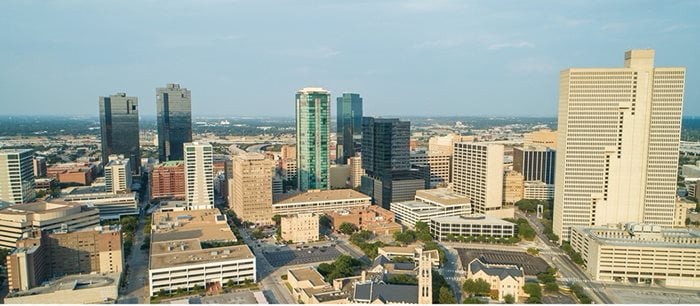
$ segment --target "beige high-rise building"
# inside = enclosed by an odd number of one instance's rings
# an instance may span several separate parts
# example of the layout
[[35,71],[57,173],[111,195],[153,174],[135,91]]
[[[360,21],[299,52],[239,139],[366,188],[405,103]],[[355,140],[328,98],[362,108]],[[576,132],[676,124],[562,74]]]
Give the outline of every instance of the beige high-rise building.
[[524,176],[520,173],[516,171],[510,171],[504,174],[504,196],[503,201],[508,204],[512,204],[524,198]]
[[122,155],[109,155],[109,162],[104,166],[105,180],[105,191],[113,193],[126,192],[131,191],[132,179],[130,160]]
[[273,214],[272,209],[272,182],[274,165],[274,161],[259,153],[243,153],[233,157],[233,177],[230,181],[229,203],[239,219],[259,224],[272,224],[272,219]]
[[429,151],[427,152],[421,151],[410,152],[410,158],[411,166],[420,168],[428,173],[425,174],[429,179],[430,188],[442,187],[446,187],[449,183],[451,179],[451,170],[452,154],[441,151]]
[[456,193],[467,196],[471,199],[473,212],[483,214],[504,217],[501,215],[503,194],[504,150],[504,146],[500,144],[484,143],[458,142],[454,144],[453,167],[453,189]]
[[569,240],[572,227],[600,226],[619,223],[638,222],[671,227],[673,223],[681,121],[685,76],[685,67],[654,67],[654,50],[633,50],[625,52],[624,68],[571,68],[560,72],[560,85],[556,168],[553,230],[564,240]]
[[207,143],[192,142],[194,143],[184,143],[185,159],[186,198],[187,204],[187,208],[195,210],[200,209],[209,209],[214,207],[213,158],[213,149],[211,145]]
[[119,273],[123,271],[124,260],[122,254],[122,236],[119,227],[104,227],[98,226],[93,229],[87,229],[75,232],[60,232],[47,234],[37,230],[27,233],[27,237],[17,241],[15,250],[6,258],[8,269],[8,285],[11,290],[26,290],[40,286],[46,281],[56,276],[97,273]]
[[348,164],[350,168],[350,188],[358,188],[361,184],[361,177],[366,173],[362,167],[361,162],[361,154],[359,153],[354,156],[349,158],[348,159]]
[[557,132],[546,129],[540,129],[542,130],[535,131],[528,133],[523,133],[523,147],[527,147],[534,146],[532,147],[544,146],[556,150],[557,142]]
[[453,153],[454,144],[458,142],[474,142],[476,138],[475,136],[463,136],[455,134],[449,134],[444,136],[434,136],[429,139],[428,147],[428,151],[433,152],[439,152],[445,154],[452,155]]

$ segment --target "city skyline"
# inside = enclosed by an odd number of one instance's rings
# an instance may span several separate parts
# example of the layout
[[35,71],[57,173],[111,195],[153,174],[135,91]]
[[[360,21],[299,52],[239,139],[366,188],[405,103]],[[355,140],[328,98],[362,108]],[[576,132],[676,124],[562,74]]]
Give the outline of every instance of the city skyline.
[[[2,114],[91,114],[95,113],[94,97],[113,92],[128,92],[142,101],[142,115],[155,114],[153,89],[167,83],[178,83],[192,90],[192,115],[291,116],[294,111],[289,98],[298,87],[315,86],[327,88],[335,99],[344,92],[358,92],[364,97],[366,115],[408,115],[418,113],[433,116],[456,114],[487,116],[556,116],[557,74],[564,67],[606,67],[619,61],[619,50],[654,48],[658,51],[657,66],[684,66],[693,72],[699,65],[696,55],[698,22],[693,16],[698,7],[698,2],[644,3],[614,2],[594,5],[549,3],[547,13],[528,4],[492,5],[451,1],[359,3],[351,5],[335,2],[318,5],[295,5],[285,2],[269,7],[255,3],[215,1],[200,6],[176,1],[164,6],[157,2],[134,2],[126,8],[117,3],[51,2],[40,5],[23,5],[18,2],[6,1],[0,4],[0,10],[8,15],[0,24],[17,29],[0,34],[7,46],[0,50],[0,64],[7,68],[0,72],[0,86],[9,102]],[[686,116],[700,115],[696,80],[692,74],[688,76]],[[317,22],[300,23],[286,22],[305,11],[320,12]],[[325,38],[298,48],[291,39],[300,35]],[[263,24],[273,21],[290,27],[273,29]],[[400,23],[405,20],[439,20],[431,23]],[[118,37],[129,37],[123,47],[113,42]],[[107,13],[118,9],[123,12],[117,17]],[[31,90],[39,82],[45,90]],[[235,98],[226,94],[231,90],[237,90]],[[155,10],[165,12],[155,16],[149,13]],[[173,39],[173,32],[179,33],[179,39]],[[243,30],[242,23],[253,25]],[[138,77],[124,78],[127,73]],[[622,15],[610,13],[624,11]]]

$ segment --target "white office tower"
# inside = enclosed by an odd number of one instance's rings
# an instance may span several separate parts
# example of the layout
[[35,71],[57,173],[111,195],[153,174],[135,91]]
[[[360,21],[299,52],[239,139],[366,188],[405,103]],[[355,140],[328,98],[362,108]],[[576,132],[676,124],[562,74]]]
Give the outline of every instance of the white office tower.
[[105,191],[115,194],[122,192],[127,192],[131,191],[132,177],[130,162],[128,158],[126,158],[122,155],[109,155],[109,162],[104,166],[105,180]]
[[34,190],[35,186],[33,163],[34,151],[30,149],[4,149],[0,151],[0,207],[9,204],[15,204],[31,202],[35,199],[36,195]]
[[472,211],[476,213],[485,214],[498,217],[512,217],[513,209],[503,210],[502,206],[503,190],[503,176],[504,168],[503,164],[504,156],[504,147],[500,144],[465,142],[459,142],[454,144],[453,167],[453,188],[454,192],[469,197],[472,205]]
[[680,130],[684,91],[685,67],[654,68],[654,50],[632,50],[625,52],[624,68],[571,68],[560,72],[560,85],[554,215],[553,231],[564,240],[570,240],[571,228],[634,222],[671,226],[674,218]]
[[191,210],[204,209],[209,209],[214,208],[213,147],[207,143],[192,142],[194,143],[184,143],[185,159],[186,194],[187,208]]

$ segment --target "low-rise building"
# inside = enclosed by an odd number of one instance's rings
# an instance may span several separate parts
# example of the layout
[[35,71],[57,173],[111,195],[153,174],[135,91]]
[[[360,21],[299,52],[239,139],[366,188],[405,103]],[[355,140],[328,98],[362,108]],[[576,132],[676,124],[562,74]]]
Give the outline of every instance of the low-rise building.
[[414,260],[414,262],[418,262],[422,255],[430,257],[434,266],[438,266],[440,262],[439,259],[439,252],[436,250],[424,250],[422,246],[416,245],[410,245],[406,246],[386,246],[378,248],[378,256],[383,256],[391,260],[397,257],[402,257],[409,258]]
[[471,261],[467,267],[467,279],[475,280],[482,279],[490,284],[491,296],[497,296],[499,301],[504,302],[505,296],[509,295],[516,299],[519,297],[527,297],[527,294],[522,290],[525,282],[524,272],[522,268],[516,265],[510,265],[488,264],[477,258]]
[[463,237],[470,236],[474,237],[479,236],[489,236],[499,238],[509,238],[517,235],[517,225],[513,223],[494,217],[480,214],[451,216],[432,218],[430,224],[431,233],[440,241],[448,241],[458,239],[459,236]]
[[79,274],[102,273],[121,273],[124,265],[122,254],[122,237],[119,227],[106,227],[98,226],[93,229],[86,229],[74,232],[63,232],[46,234],[39,231],[29,233],[28,237],[18,240],[14,251],[7,256],[8,286],[10,291],[25,291],[42,285],[45,281],[58,276]]
[[696,208],[697,204],[694,202],[686,200],[681,198],[677,198],[676,203],[676,207],[674,211],[674,219],[673,228],[682,228],[687,226],[685,224],[688,212],[688,210]]
[[504,174],[503,199],[504,203],[513,204],[519,200],[523,199],[524,193],[524,186],[523,175],[516,171],[510,171]]
[[35,180],[35,186],[36,190],[42,190],[47,191],[45,190],[50,190],[58,186],[58,181],[54,178],[38,178],[36,179]]
[[239,284],[247,281],[256,282],[256,259],[249,247],[245,244],[237,245],[237,240],[230,228],[225,215],[216,209],[175,211],[167,212],[154,212],[152,219],[152,227],[149,269],[149,291],[152,296],[162,291],[167,292],[175,291],[180,288],[188,290],[198,285],[211,291],[217,291],[228,283]]
[[580,253],[585,263],[586,269],[595,280],[603,281],[644,282],[650,283],[655,282],[667,287],[677,287],[700,288],[700,231],[687,229],[664,229],[657,225],[629,223],[624,225],[612,225],[608,227],[585,227],[573,228],[571,241],[571,245],[575,251]]
[[338,189],[336,190],[310,190],[306,192],[302,192],[282,194],[273,194],[273,214],[280,215],[285,215],[301,213],[321,213],[341,209],[347,209],[357,207],[370,206],[371,197],[351,189]]
[[69,275],[52,280],[39,287],[28,290],[11,293],[6,296],[4,300],[4,304],[54,304],[58,303],[69,304],[94,304],[115,303],[118,297],[118,288],[121,277],[121,273],[109,273],[107,274],[91,274]]
[[33,232],[37,231],[50,232],[59,230],[71,232],[87,228],[92,228],[100,224],[99,212],[96,208],[85,206],[80,204],[61,201],[53,201],[51,202],[39,201],[35,202],[22,204],[17,204],[0,209],[0,247],[7,248],[15,248],[17,240]]
[[320,225],[319,224],[319,217],[317,214],[309,213],[301,213],[299,214],[289,215],[281,217],[281,238],[286,241],[291,241],[295,243],[306,243],[319,240]]
[[325,281],[322,275],[315,269],[311,267],[304,267],[306,268],[290,269],[287,273],[287,280],[291,288],[295,300],[305,304],[345,304],[349,303],[347,294],[335,288]]
[[61,197],[64,201],[68,202],[79,203],[85,205],[93,206],[99,210],[100,220],[111,220],[118,219],[123,216],[134,215],[139,215],[139,206],[138,208],[139,198],[138,193],[134,192],[120,192],[114,193],[107,191],[104,186],[96,186],[94,187],[72,187],[62,190]]
[[93,181],[96,175],[98,170],[96,165],[92,163],[65,163],[61,164],[56,164],[47,168],[47,177],[56,178],[61,183],[75,183],[86,186],[90,185]]
[[326,215],[331,219],[333,228],[337,232],[343,223],[349,223],[354,225],[359,229],[366,230],[379,235],[383,234],[388,235],[402,231],[402,226],[395,222],[395,214],[392,212],[377,205],[369,205],[371,206],[366,206],[349,209],[343,209],[330,212]]
[[441,188],[437,189],[418,190],[413,201],[396,202],[392,203],[390,209],[396,216],[396,220],[400,223],[411,228],[414,227],[416,222],[420,221],[429,224],[431,219],[436,217],[465,215],[471,213],[471,206],[469,198],[455,193],[450,188]]

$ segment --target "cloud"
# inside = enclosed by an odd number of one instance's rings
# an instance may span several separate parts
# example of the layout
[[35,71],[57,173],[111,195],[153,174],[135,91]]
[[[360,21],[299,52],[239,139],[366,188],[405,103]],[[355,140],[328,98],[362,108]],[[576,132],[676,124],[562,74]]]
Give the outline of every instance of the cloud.
[[509,48],[534,48],[535,44],[531,42],[525,41],[514,41],[516,42],[511,42],[497,43],[489,45],[488,48],[490,50],[497,50]]
[[413,48],[422,49],[442,49],[455,47],[460,45],[464,43],[464,39],[460,38],[454,38],[452,39],[444,39],[425,41],[417,44],[413,46]]
[[333,57],[341,53],[339,51],[327,46],[321,46],[313,48],[293,49],[289,49],[282,51],[283,54],[294,57],[313,58],[328,58]]
[[548,72],[556,71],[557,69],[551,61],[540,58],[524,58],[513,63],[509,68],[512,73],[521,74],[547,73]]

